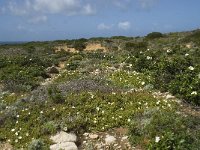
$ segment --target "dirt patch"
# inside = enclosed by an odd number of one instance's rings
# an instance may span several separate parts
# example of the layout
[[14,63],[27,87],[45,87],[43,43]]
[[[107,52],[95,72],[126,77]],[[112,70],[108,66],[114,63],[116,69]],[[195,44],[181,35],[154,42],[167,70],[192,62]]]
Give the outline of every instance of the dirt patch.
[[[79,149],[82,150],[86,150],[90,149],[97,150],[109,150],[113,149],[118,150],[136,150],[136,148],[131,146],[131,145],[128,140],[127,131],[127,129],[123,128],[117,128],[106,132],[88,133],[84,133],[82,137],[80,139],[80,144]],[[108,137],[112,139],[108,140]]]
[[59,62],[58,68],[59,66],[60,69],[64,69],[65,67],[65,63],[67,62]]
[[12,144],[11,146],[9,143],[3,143],[1,144],[0,142],[0,150],[13,150]]
[[87,47],[86,45],[85,51],[90,51],[103,50],[101,51],[105,52],[107,51],[106,47],[104,47],[99,43],[89,43],[88,45],[87,43]]
[[[89,43],[85,46],[87,47],[83,50],[86,51],[91,51],[102,50],[104,52],[108,51],[107,50],[107,48],[103,46],[99,43]],[[56,53],[57,52],[58,52],[62,50],[69,52],[76,53],[78,52],[76,49],[66,45],[61,45],[57,46],[54,48]]]
[[62,50],[69,52],[70,52],[74,53],[78,51],[74,48],[72,48],[66,45],[60,45],[55,47],[55,52],[58,52]]

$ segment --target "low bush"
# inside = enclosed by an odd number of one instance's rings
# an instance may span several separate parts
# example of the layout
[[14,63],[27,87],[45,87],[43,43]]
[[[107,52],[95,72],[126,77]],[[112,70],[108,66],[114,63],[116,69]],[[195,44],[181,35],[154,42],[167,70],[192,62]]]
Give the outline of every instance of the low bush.
[[145,114],[137,116],[137,115],[133,117],[139,120],[130,125],[129,131],[130,139],[130,140],[134,146],[138,145],[146,149],[153,150],[157,149],[155,150],[172,149],[170,150],[197,149],[200,145],[200,144],[198,140],[200,137],[200,133],[198,129],[195,125],[200,123],[200,119],[196,117],[192,116],[183,117],[183,116],[173,111],[155,111],[150,114]]
[[45,143],[40,139],[37,139],[33,140],[30,144],[29,143],[28,150],[48,150],[49,149]]
[[146,38],[149,39],[155,39],[163,37],[163,34],[159,32],[154,32],[147,34]]

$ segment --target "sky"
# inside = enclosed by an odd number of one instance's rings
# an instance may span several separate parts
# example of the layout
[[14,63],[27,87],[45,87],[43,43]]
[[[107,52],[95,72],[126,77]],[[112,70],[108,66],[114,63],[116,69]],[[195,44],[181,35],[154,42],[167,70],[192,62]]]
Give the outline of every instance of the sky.
[[0,41],[37,41],[71,39],[97,37],[124,36],[142,36],[152,32],[160,32],[164,33],[171,32],[187,31],[196,29],[200,27],[200,0],[0,0]]

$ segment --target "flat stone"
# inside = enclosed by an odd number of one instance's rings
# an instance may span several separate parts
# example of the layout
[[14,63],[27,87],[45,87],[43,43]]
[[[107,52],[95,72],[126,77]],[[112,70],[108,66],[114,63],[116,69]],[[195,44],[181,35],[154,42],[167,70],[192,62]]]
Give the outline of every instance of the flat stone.
[[85,133],[82,135],[87,136],[89,135],[89,133]]
[[173,96],[168,94],[166,97],[166,99],[173,99],[175,97]]
[[105,139],[105,143],[107,144],[111,144],[115,143],[116,139],[114,136],[107,135]]
[[98,149],[100,149],[104,146],[103,145],[99,143],[94,146]]
[[62,150],[60,149],[65,150],[78,150],[78,148],[74,142],[66,142],[62,143],[58,143],[50,146],[50,150]]
[[128,138],[128,136],[124,136],[123,138],[122,136],[122,140],[127,140]]
[[89,134],[89,138],[92,139],[97,139],[99,136],[96,134]]
[[77,136],[75,134],[69,133],[67,133],[62,131],[58,133],[54,136],[50,136],[52,137],[50,138],[53,142],[57,143],[72,142],[76,142],[77,140]]

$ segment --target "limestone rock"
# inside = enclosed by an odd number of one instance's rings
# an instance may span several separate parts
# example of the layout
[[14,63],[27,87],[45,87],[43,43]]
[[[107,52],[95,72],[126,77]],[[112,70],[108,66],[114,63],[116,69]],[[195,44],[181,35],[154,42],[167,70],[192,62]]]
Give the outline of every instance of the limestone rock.
[[74,142],[66,142],[62,143],[58,143],[50,146],[50,150],[62,150],[60,149],[65,150],[78,150],[78,148]]
[[169,94],[166,96],[166,99],[174,99],[175,97]]
[[89,138],[92,139],[97,139],[98,137],[98,135],[96,134],[89,134]]
[[54,136],[50,136],[52,137],[50,138],[53,142],[57,143],[72,142],[76,142],[77,140],[77,138],[75,134],[67,133],[62,131],[58,133]]
[[107,135],[105,139],[105,143],[107,144],[111,144],[115,143],[116,139],[114,136]]

